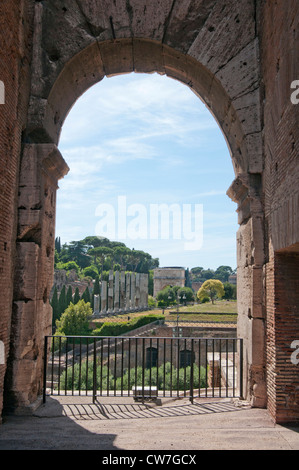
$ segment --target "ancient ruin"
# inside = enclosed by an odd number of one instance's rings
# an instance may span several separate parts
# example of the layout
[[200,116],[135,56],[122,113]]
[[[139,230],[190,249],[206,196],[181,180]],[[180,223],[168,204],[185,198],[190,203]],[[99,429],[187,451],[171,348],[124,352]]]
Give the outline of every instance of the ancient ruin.
[[94,296],[94,305],[93,318],[104,316],[117,313],[123,313],[146,310],[148,307],[148,274],[140,273],[133,273],[117,272],[109,271],[109,281],[101,281],[101,293]]
[[157,293],[161,290],[168,286],[176,286],[185,287],[185,268],[181,267],[165,267],[163,268],[156,268],[154,271],[154,287],[153,294],[156,298]]
[[0,7],[1,66],[0,81],[4,84],[5,94],[0,104],[0,189],[1,230],[0,235],[0,278],[1,298],[0,337],[3,362],[0,366],[0,410],[17,412],[37,404],[42,388],[44,338],[51,330],[51,311],[49,295],[53,279],[56,193],[59,181],[70,169],[57,147],[62,126],[69,110],[82,93],[105,76],[132,72],[164,74],[185,84],[207,105],[222,130],[230,150],[235,176],[227,194],[238,204],[237,262],[238,336],[244,340],[243,395],[253,406],[266,407],[276,423],[299,421],[299,379],[296,343],[299,339],[298,304],[299,219],[298,148],[299,137],[298,114],[298,31],[299,5],[297,0],[204,0],[200,1],[184,0],[147,1],[63,0],[2,0]]

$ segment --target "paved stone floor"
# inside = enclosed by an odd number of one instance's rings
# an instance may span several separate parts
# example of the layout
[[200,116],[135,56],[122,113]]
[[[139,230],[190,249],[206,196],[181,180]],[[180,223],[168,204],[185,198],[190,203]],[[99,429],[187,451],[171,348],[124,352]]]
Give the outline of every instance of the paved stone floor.
[[8,416],[3,418],[3,422],[0,426],[0,450],[67,450],[132,451],[147,450],[162,451],[169,450],[173,451],[228,450],[299,450],[299,427],[275,425],[266,410],[254,409],[244,402],[227,399],[208,399],[194,400],[193,405],[187,399],[175,400],[162,400],[159,405],[149,402],[142,403],[136,402],[131,398],[104,397],[94,404],[89,397],[48,397],[46,404],[41,406],[29,416]]

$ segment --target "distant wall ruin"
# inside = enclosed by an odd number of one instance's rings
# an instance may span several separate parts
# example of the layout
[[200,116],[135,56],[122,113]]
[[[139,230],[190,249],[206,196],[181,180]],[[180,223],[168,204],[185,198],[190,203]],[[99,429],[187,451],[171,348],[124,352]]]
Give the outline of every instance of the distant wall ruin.
[[148,274],[142,273],[110,271],[108,281],[102,281],[100,287],[100,294],[94,296],[94,307],[93,316],[94,318],[118,313],[122,313],[146,310],[148,307]]
[[185,268],[181,267],[166,267],[164,268],[158,268],[154,269],[154,287],[153,294],[155,298],[159,291],[163,289],[167,286],[176,286],[185,287]]

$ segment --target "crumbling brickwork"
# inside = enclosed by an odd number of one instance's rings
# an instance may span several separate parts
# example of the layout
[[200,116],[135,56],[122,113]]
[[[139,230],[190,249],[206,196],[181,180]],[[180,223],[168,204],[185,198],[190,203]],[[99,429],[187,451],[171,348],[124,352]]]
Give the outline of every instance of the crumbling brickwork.
[[4,344],[5,364],[0,364],[0,410],[2,410],[4,380],[10,347],[10,339],[11,323],[16,240],[17,213],[16,211],[22,132],[26,125],[26,119],[29,95],[30,73],[29,69],[30,55],[31,21],[32,16],[30,6],[26,1],[2,0],[0,6],[0,79],[4,86],[4,104],[0,104],[0,238],[0,289],[1,293],[0,304],[0,339]]
[[267,405],[276,422],[299,421],[299,407],[298,388],[299,366],[291,363],[291,355],[293,351],[290,346],[293,340],[299,339],[298,288],[299,219],[298,215],[299,203],[299,167],[298,163],[299,153],[299,104],[294,104],[291,100],[291,83],[299,78],[299,63],[298,59],[299,41],[298,25],[299,13],[298,1],[289,0],[285,2],[280,0],[276,2],[264,2],[262,11],[261,34],[262,68],[265,98],[264,115],[264,140],[265,166],[263,177],[265,208],[265,230],[268,235],[265,246],[267,251],[265,270],[265,300],[267,316],[266,327],[266,352],[268,401]]

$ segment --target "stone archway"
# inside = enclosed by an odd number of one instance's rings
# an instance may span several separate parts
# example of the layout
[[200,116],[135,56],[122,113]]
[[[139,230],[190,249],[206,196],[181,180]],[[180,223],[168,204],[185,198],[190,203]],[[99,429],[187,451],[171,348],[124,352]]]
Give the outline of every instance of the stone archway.
[[[86,89],[106,76],[132,72],[165,74],[186,84],[205,102],[222,129],[230,150],[236,177],[227,193],[238,205],[239,232],[237,237],[239,318],[238,333],[244,340],[246,362],[244,369],[244,396],[252,401],[255,406],[266,406],[265,369],[265,343],[263,287],[264,243],[262,189],[263,155],[260,110],[261,95],[259,61],[259,45],[254,2],[232,0],[228,7],[227,2],[211,0],[193,8],[186,2],[167,2],[141,6],[130,7],[128,2],[120,1],[117,9],[112,1],[104,9],[102,1],[72,2],[47,1],[35,3],[33,53],[31,76],[31,88],[20,173],[18,212],[17,255],[12,329],[17,333],[12,340],[10,357],[6,377],[6,404],[16,408],[27,406],[37,398],[41,390],[43,345],[44,335],[50,333],[51,313],[48,297],[52,281],[55,219],[55,198],[58,180],[66,174],[68,168],[57,148],[61,127],[71,106]],[[235,13],[234,17],[228,15],[232,7]]]

